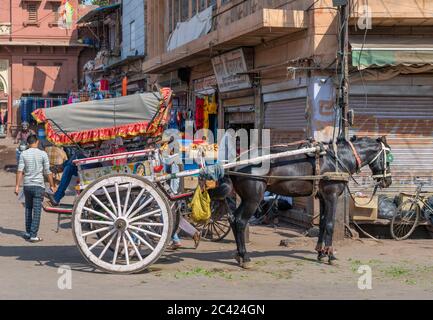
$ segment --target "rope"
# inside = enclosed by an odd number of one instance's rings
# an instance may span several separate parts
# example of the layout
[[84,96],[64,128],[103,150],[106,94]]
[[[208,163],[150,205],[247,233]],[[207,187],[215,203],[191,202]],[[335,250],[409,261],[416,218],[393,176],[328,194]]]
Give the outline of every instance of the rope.
[[368,202],[366,203],[360,203],[356,201],[351,191],[350,192],[350,188],[347,183],[346,187],[350,196],[356,205],[360,206],[364,206],[370,204],[377,192],[378,186],[379,185],[375,184],[373,192]]
[[352,222],[363,234],[372,239],[378,242],[382,242],[382,241],[376,238],[368,233],[359,226],[356,222],[352,220]]

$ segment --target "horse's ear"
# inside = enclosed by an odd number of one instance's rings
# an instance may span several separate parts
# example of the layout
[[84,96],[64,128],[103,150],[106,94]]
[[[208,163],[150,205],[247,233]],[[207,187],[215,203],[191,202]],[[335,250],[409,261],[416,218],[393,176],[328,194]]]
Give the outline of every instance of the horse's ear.
[[377,137],[377,142],[380,142],[387,143],[386,138],[386,136],[382,136],[378,138]]
[[356,135],[355,135],[351,137],[350,140],[352,142],[356,141],[357,139]]

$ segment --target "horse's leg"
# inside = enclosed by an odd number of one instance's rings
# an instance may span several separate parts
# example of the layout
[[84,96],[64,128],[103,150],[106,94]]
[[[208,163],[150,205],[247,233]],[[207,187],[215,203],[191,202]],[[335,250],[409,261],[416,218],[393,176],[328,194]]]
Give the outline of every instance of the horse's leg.
[[324,244],[325,242],[324,252],[328,257],[328,262],[331,264],[336,258],[333,253],[333,249],[332,245],[334,229],[336,212],[338,200],[338,196],[334,193],[325,196],[324,203],[325,201],[325,214],[326,218],[325,223],[325,227]]
[[[242,200],[241,206],[242,210],[241,210],[239,215],[236,215],[236,228],[237,240],[236,240],[238,247],[238,255],[236,259],[242,268],[248,268],[251,261],[248,255],[246,250],[245,239],[245,235],[246,227],[250,218],[257,208],[259,204],[255,198],[250,200]],[[260,198],[264,197],[262,195]]]
[[320,214],[319,231],[318,242],[317,240],[316,251],[318,252],[318,256],[317,258],[320,262],[326,255],[323,250],[323,240],[325,232],[326,220],[325,202],[321,196],[319,196],[320,206]]
[[238,235],[238,231],[237,222],[238,218],[243,210],[243,207],[242,202],[234,211],[230,217],[230,223],[231,227],[235,240],[237,248],[236,249],[235,259],[239,262],[239,249],[241,245],[239,240],[240,238]]

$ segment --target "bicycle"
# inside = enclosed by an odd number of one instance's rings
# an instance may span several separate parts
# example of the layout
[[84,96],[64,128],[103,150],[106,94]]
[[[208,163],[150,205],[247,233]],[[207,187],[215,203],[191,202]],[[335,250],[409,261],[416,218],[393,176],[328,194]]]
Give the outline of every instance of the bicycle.
[[420,195],[423,193],[422,189],[425,183],[419,182],[415,192],[411,197],[400,204],[395,215],[392,218],[390,226],[391,236],[396,240],[403,240],[408,238],[419,224],[421,219],[428,221],[432,218],[429,217],[433,214],[433,208],[432,204],[428,202],[428,196]]

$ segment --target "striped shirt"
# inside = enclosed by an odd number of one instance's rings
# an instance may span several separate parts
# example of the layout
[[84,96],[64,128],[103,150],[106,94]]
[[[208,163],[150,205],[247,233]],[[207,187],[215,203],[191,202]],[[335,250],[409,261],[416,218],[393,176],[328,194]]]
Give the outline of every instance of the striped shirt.
[[51,173],[49,167],[49,161],[47,153],[36,148],[30,148],[21,153],[18,166],[18,171],[23,172],[24,176],[24,186],[40,186],[45,188],[44,175],[43,177],[44,172],[47,175]]

